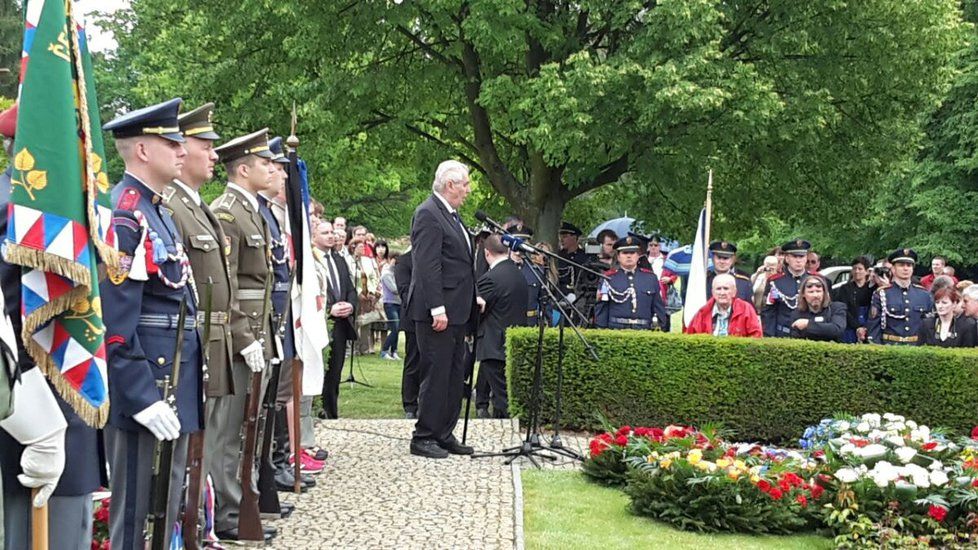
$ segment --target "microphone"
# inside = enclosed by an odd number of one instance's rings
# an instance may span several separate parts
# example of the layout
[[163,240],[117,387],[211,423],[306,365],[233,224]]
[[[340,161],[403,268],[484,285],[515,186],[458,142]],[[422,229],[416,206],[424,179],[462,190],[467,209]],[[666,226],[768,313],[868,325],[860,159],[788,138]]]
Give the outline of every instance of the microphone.
[[514,252],[519,252],[525,254],[535,254],[539,252],[533,247],[525,243],[525,240],[507,233],[503,233],[501,236],[501,242]]
[[502,233],[509,233],[506,229],[498,223],[487,216],[485,212],[481,210],[477,210],[475,214],[475,218],[479,221],[487,225],[492,227],[498,231]]

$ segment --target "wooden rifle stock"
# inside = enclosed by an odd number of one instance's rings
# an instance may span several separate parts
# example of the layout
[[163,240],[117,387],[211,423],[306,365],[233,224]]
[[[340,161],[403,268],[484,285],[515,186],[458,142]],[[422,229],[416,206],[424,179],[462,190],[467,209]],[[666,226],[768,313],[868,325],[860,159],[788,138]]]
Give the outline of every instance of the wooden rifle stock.
[[259,419],[259,437],[260,441],[259,474],[258,484],[259,492],[259,512],[275,515],[277,517],[282,513],[276,485],[274,479],[275,469],[270,460],[272,446],[274,435],[275,407],[281,369],[280,363],[276,363],[272,367],[271,375],[262,404],[261,415]]
[[256,489],[255,470],[259,417],[262,398],[261,392],[262,372],[251,374],[250,390],[245,407],[245,415],[243,427],[244,435],[243,453],[240,468],[240,478],[242,490],[242,497],[240,503],[238,527],[239,540],[263,541],[264,537],[259,510],[258,502],[259,494]]

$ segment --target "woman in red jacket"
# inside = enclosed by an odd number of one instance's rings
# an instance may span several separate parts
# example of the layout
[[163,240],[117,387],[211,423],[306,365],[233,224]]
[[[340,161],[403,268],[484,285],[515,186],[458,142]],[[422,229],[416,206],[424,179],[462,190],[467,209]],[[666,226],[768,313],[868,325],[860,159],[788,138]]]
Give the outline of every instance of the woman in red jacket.
[[719,274],[713,280],[712,287],[713,297],[696,313],[689,326],[685,327],[684,332],[688,334],[711,334],[715,336],[734,336],[760,338],[762,334],[760,319],[752,304],[736,297],[736,280],[729,274]]

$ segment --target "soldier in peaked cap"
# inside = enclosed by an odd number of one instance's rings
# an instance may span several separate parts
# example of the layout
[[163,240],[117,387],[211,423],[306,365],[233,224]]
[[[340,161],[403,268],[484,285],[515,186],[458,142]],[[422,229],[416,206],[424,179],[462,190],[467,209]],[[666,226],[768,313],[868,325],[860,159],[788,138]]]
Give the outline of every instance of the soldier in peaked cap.
[[797,239],[783,244],[781,248],[785,255],[785,268],[784,272],[770,278],[764,291],[765,303],[760,313],[765,337],[790,337],[791,323],[797,304],[801,281],[807,274],[806,267],[808,253],[811,248],[811,242],[801,239]]
[[887,257],[892,264],[892,283],[878,288],[873,294],[867,326],[868,330],[868,340],[873,343],[879,343],[887,345],[920,345],[919,333],[922,327],[924,318],[934,310],[934,302],[930,293],[921,286],[912,282],[913,270],[918,258],[916,252],[909,248],[903,248],[895,251]]
[[595,325],[600,328],[625,329],[660,329],[665,332],[669,332],[670,322],[661,294],[658,279],[650,269],[641,268],[637,266],[641,248],[640,240],[633,236],[627,236],[616,241],[615,248],[619,267],[606,272],[607,279],[602,282],[598,292],[595,310]]
[[[110,269],[100,288],[105,307],[105,316],[109,393],[112,405],[105,434],[113,497],[110,510],[110,528],[113,547],[132,549],[144,547],[143,530],[148,512],[154,450],[157,440],[175,440],[165,539],[169,538],[180,504],[187,450],[187,435],[202,428],[203,412],[201,344],[196,329],[197,300],[193,288],[193,277],[181,237],[168,209],[162,208],[162,191],[180,174],[187,156],[177,118],[181,100],[175,99],[121,116],[103,126],[115,135],[117,149],[125,162],[126,172],[113,191],[115,231],[122,259],[118,270]],[[161,380],[174,374],[180,368],[175,410],[161,398]],[[180,366],[172,364],[178,330],[185,332]],[[177,326],[179,306],[184,299],[187,303],[187,318],[182,328]]]
[[735,266],[736,262],[737,245],[728,241],[714,241],[709,246],[713,261],[713,266],[707,276],[706,286],[707,290],[707,298],[712,297],[712,283],[715,276],[724,273],[728,273],[735,277],[737,290],[737,297],[748,302],[752,302],[753,292],[751,281],[748,276],[736,270]]
[[[247,328],[232,327],[232,339],[237,367],[232,371],[247,374],[244,378],[234,380],[235,404],[228,403],[229,425],[239,426],[243,424],[248,388],[247,373],[263,372],[267,360],[272,357],[272,308],[265,301],[266,292],[274,283],[270,249],[271,237],[267,223],[259,210],[258,193],[267,190],[273,182],[271,160],[273,155],[268,146],[267,128],[232,140],[216,149],[221,161],[225,165],[228,181],[225,193],[212,202],[211,207],[224,229],[228,248],[227,258],[232,277],[236,277],[238,289],[235,297],[241,311],[249,320]],[[215,511],[215,530],[221,539],[237,540],[238,513],[242,492],[237,475],[237,462],[233,460],[225,464],[220,485],[215,481],[218,506]],[[265,371],[261,390],[264,395],[269,373]],[[271,529],[266,527],[266,537],[271,535]]]
[[[288,467],[288,425],[287,405],[292,399],[292,359],[295,355],[292,314],[287,316],[291,267],[291,246],[289,242],[285,200],[285,186],[289,161],[284,152],[282,137],[275,137],[268,140],[271,157],[272,182],[268,189],[258,193],[259,210],[267,224],[271,238],[270,245],[274,281],[271,294],[272,298],[274,326],[280,327],[275,337],[274,360],[281,362],[276,400],[275,440],[276,444],[272,459],[275,467],[275,484],[282,490],[291,491],[294,485],[294,470]],[[312,485],[312,477],[304,476],[304,484]]]
[[[560,243],[560,248],[558,255],[563,258],[584,266],[588,262],[588,257],[584,250],[580,248],[579,239],[583,232],[572,223],[563,221],[558,232]],[[558,281],[564,294],[570,296],[576,292],[581,269],[566,263],[558,262],[557,269]],[[572,300],[577,296],[572,296]]]

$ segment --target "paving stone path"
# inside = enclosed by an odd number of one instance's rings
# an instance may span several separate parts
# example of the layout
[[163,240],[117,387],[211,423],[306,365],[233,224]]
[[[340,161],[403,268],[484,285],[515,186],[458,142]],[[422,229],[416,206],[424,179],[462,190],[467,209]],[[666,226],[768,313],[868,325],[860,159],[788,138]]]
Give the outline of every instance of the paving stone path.
[[[270,547],[285,549],[436,549],[449,548],[522,549],[522,499],[519,470],[533,467],[524,459],[517,460],[518,468],[505,466],[500,458],[476,459],[455,456],[442,460],[424,459],[408,454],[413,420],[334,420],[318,422],[316,428],[317,441],[331,452],[325,471],[316,477],[318,485],[303,495],[280,493],[283,499],[296,504],[297,509],[291,518],[272,522],[280,530]],[[496,451],[519,443],[522,436],[517,420],[475,420],[470,423],[468,443],[480,451]],[[565,435],[564,444],[580,452],[585,447],[585,439]],[[572,461],[561,459],[547,468],[576,468]],[[461,424],[456,435],[461,436]]]

